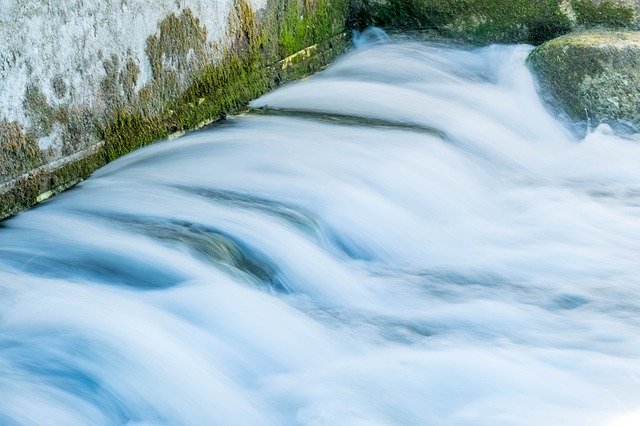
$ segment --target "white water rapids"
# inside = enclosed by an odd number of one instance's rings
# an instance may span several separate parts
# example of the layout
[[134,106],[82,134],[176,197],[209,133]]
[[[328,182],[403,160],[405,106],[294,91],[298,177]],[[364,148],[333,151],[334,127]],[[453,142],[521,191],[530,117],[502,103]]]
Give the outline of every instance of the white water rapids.
[[580,141],[544,109],[525,64],[529,46],[495,46],[471,50],[418,42],[396,41],[357,49],[317,76],[270,93],[252,104],[256,111],[174,141],[155,144],[107,166],[76,189],[0,225],[0,425],[85,425],[92,424],[243,425],[293,424],[316,425],[639,425],[640,393],[640,139],[614,136],[604,125]]

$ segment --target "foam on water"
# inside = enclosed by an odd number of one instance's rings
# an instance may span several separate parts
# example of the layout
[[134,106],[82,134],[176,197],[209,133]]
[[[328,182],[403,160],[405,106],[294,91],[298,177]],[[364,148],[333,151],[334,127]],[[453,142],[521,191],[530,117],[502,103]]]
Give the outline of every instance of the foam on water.
[[640,402],[640,139],[617,136],[603,126],[580,141],[543,108],[524,63],[529,46],[495,46],[472,50],[419,42],[388,42],[382,34],[370,34],[359,42],[360,47],[314,78],[280,89],[252,103],[257,111],[175,141],[157,144],[109,165],[78,187],[41,207],[5,222],[0,230],[0,424],[266,424],[611,425],[637,424]]

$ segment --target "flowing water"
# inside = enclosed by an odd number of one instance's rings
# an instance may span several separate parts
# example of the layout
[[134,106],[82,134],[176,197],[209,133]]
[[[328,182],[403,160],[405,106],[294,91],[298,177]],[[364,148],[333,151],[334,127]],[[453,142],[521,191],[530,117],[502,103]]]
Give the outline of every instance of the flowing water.
[[370,36],[363,45],[315,77],[281,89],[253,102],[254,111],[174,141],[156,144],[109,165],[74,190],[2,224],[0,231],[0,424],[251,424],[598,425],[633,424],[640,400],[640,139],[616,136],[604,125],[580,140],[544,109],[525,65],[528,46],[496,46],[468,49],[411,41],[378,42]]

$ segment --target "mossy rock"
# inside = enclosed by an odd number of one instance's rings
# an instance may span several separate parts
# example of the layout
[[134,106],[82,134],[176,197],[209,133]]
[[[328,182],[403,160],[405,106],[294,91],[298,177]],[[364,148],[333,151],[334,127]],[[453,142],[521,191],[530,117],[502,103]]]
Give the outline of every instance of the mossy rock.
[[608,122],[628,123],[637,128],[640,124],[640,31],[614,31],[596,30],[569,34],[548,42],[534,50],[528,59],[528,63],[538,81],[543,96],[552,107],[564,113],[574,120],[587,121],[593,125]]
[[446,36],[478,43],[491,43],[498,42],[509,43],[522,42],[538,44],[566,33],[576,28],[604,27],[611,28],[633,28],[639,23],[640,0],[361,0],[354,17],[355,25],[361,28],[372,25],[399,30],[422,30],[435,31]]
[[572,0],[569,12],[577,25],[585,27],[591,27],[596,26],[612,28],[625,28],[636,27],[638,23],[640,8],[640,0]]

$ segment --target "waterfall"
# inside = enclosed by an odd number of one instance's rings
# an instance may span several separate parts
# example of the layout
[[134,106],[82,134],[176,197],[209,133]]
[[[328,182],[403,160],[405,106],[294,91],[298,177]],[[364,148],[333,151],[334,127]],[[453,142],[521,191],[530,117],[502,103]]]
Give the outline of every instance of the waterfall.
[[495,46],[472,48],[368,35],[356,49],[316,76],[280,89],[252,102],[252,111],[176,140],[155,144],[110,164],[73,190],[0,225],[0,424],[192,424],[196,425],[265,424],[599,425],[622,424],[640,408],[640,137],[616,135],[605,125],[579,138],[545,109],[525,64],[529,46]]

